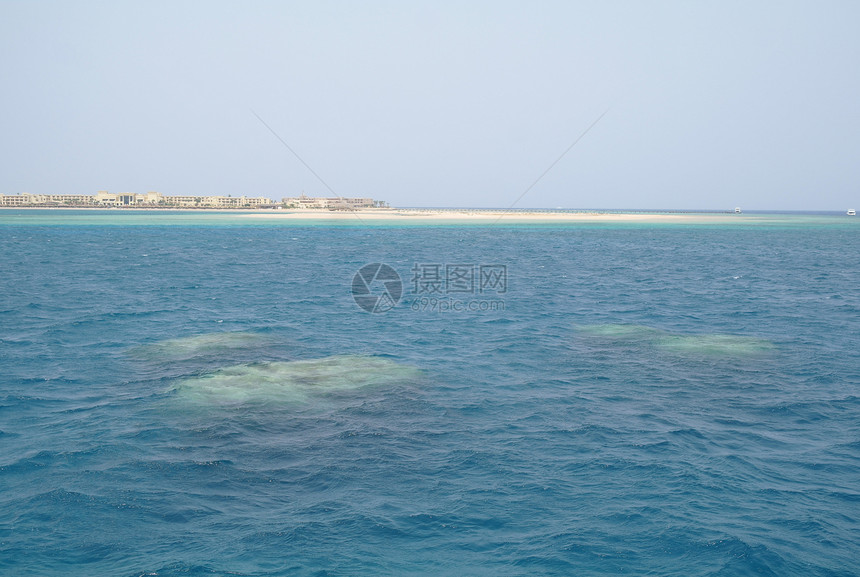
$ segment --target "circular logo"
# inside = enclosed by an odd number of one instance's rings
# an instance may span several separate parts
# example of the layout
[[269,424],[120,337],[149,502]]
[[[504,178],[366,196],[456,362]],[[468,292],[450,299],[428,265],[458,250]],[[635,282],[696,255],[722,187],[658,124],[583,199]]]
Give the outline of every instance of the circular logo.
[[389,265],[382,263],[372,263],[364,266],[358,270],[353,279],[352,292],[356,304],[364,310],[373,313],[381,313],[392,309],[399,301],[402,294],[402,284],[399,274]]

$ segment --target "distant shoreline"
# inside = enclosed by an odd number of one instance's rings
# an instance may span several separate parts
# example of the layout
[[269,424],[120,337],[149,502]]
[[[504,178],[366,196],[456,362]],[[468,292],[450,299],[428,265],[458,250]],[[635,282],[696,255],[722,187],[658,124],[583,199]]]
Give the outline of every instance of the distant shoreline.
[[[356,220],[365,221],[414,223],[453,222],[471,222],[491,224],[497,222],[511,222],[522,223],[602,221],[607,222],[630,221],[651,222],[709,218],[728,218],[730,213],[635,213],[631,211],[569,211],[538,209],[507,210],[499,209],[421,208],[393,209],[372,209],[343,212],[329,212],[309,210],[301,211],[256,211],[241,216],[249,219],[309,221],[315,220],[344,221]],[[731,212],[731,217],[738,216]]]
[[442,220],[474,220],[478,221],[507,220],[580,220],[584,219],[617,220],[638,220],[651,218],[672,219],[694,216],[699,217],[736,215],[732,212],[668,210],[637,210],[537,209],[443,208],[367,208],[348,210],[307,209],[212,208],[170,207],[130,207],[56,206],[1,206],[0,210],[79,211],[102,212],[140,212],[235,213],[239,216],[251,218],[295,220],[419,220],[423,221]]
[[741,214],[731,211],[657,210],[637,209],[620,210],[536,209],[437,208],[367,208],[351,210],[304,209],[234,209],[171,207],[124,207],[120,208],[100,207],[6,207],[0,209],[54,212],[70,211],[109,213],[113,214],[148,213],[222,214],[240,219],[305,223],[309,224],[326,222],[347,224],[351,222],[362,223],[466,224],[470,223],[491,225],[498,223],[598,223],[602,222],[720,224],[744,222],[772,221],[779,213],[762,212]]
[[275,209],[263,209],[236,207],[224,208],[210,207],[200,208],[176,206],[104,206],[82,205],[47,206],[43,205],[18,206],[2,205],[0,210],[44,210],[53,211],[57,210],[64,211],[73,210],[96,211],[147,211],[151,212],[174,211],[199,212],[270,212]]

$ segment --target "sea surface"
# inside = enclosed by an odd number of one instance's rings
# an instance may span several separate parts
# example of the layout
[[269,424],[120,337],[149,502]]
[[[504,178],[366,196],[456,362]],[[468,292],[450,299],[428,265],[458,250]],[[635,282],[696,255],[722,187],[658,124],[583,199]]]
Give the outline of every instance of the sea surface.
[[455,225],[292,224],[225,213],[0,210],[0,571],[2,576],[234,576],[471,575],[848,576],[860,573],[860,219],[841,215],[742,215],[727,223],[610,223]]

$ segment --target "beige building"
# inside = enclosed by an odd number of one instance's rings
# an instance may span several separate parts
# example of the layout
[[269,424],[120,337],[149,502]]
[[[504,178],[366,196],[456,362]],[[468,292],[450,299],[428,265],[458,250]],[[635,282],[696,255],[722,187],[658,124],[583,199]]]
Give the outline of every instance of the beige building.
[[133,193],[110,193],[106,191],[98,191],[94,198],[95,204],[102,206],[132,206],[142,204],[141,199],[144,195]]
[[90,195],[50,195],[23,193],[19,195],[0,195],[0,206],[29,206],[38,205],[47,206],[90,205],[94,204],[94,197]]
[[288,208],[317,209],[340,210],[351,210],[361,208],[372,208],[383,204],[371,198],[357,198],[337,197],[333,198],[317,197],[309,197],[302,195],[298,197],[286,197],[281,200]]
[[[273,207],[276,203],[268,197],[226,196],[171,196],[152,191],[141,194],[129,192],[113,193],[106,191],[99,191],[94,195],[49,195],[24,193],[16,195],[0,195],[0,206],[73,206],[122,207],[163,207],[236,209]],[[286,197],[281,200],[287,208],[335,210],[350,210],[387,206],[384,202],[368,198],[328,197],[310,197],[303,195],[297,197]]]
[[273,201],[267,197],[181,196],[168,196],[152,191],[143,194],[130,192],[112,193],[105,191],[99,191],[94,195],[45,195],[25,193],[18,195],[0,195],[0,206],[62,206],[143,207],[147,206],[197,208],[256,208],[273,205]]
[[196,196],[162,196],[159,203],[164,205],[184,207],[219,208],[257,208],[262,206],[275,204],[271,199],[264,197],[251,198],[253,197],[211,196],[202,197]]
[[207,205],[219,208],[245,208],[249,207],[256,208],[265,205],[270,205],[274,204],[271,199],[263,197],[252,198],[243,196],[239,197],[210,196],[205,198]]
[[31,197],[32,195],[25,193],[20,195],[0,195],[0,206],[24,206],[32,204]]

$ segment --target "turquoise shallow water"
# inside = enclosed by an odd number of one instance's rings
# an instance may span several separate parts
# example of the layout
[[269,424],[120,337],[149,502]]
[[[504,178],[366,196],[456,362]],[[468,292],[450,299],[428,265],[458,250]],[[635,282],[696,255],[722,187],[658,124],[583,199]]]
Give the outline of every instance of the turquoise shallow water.
[[[856,575],[860,509],[860,282],[860,224],[837,216],[780,215],[720,226],[601,224],[518,226],[301,226],[246,222],[234,216],[1,211],[0,233],[0,574],[7,575],[586,575]],[[402,277],[402,299],[386,313],[367,313],[353,300],[355,273],[366,263],[386,262]],[[413,293],[435,267],[477,271],[474,292]],[[506,268],[505,286],[480,287],[480,266]]]

